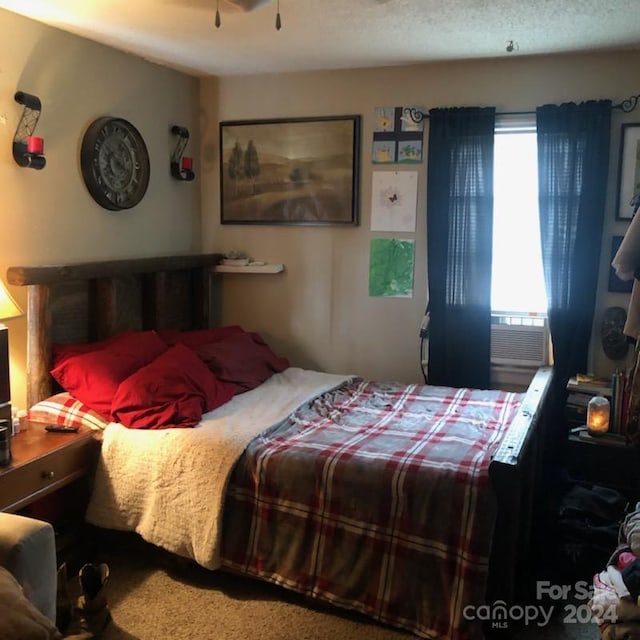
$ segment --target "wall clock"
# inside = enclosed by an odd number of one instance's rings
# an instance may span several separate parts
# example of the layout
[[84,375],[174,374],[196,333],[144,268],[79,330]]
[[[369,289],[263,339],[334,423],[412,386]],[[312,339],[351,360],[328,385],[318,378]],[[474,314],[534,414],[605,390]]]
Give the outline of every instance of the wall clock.
[[89,125],[83,137],[81,148],[81,170],[86,185],[91,195],[98,204],[107,209],[114,211],[132,208],[141,201],[147,190],[150,174],[149,155],[144,141],[138,130],[125,119],[106,116],[97,119]]

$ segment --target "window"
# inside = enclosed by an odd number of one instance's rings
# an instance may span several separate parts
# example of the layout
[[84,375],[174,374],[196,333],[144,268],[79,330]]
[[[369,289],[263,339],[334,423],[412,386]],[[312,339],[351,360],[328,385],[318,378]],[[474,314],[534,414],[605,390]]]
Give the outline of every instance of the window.
[[547,301],[543,274],[539,226],[538,198],[537,149],[535,116],[531,116],[527,121],[517,121],[504,116],[498,118],[496,125],[494,160],[494,215],[491,307],[494,314],[541,314],[545,317],[547,310]]

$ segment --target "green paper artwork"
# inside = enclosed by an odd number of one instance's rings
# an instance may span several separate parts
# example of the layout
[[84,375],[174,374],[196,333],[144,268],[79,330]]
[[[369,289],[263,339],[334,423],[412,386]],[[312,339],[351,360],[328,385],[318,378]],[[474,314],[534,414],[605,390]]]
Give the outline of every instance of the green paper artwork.
[[409,240],[376,238],[370,241],[369,286],[369,297],[413,297],[414,249],[414,240]]

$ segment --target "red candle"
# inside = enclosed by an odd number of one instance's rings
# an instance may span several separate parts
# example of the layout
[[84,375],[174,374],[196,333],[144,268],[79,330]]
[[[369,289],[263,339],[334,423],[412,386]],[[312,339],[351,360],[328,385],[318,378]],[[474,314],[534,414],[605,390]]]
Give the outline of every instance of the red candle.
[[193,164],[193,159],[190,157],[186,156],[182,157],[182,169],[185,170],[192,170]]
[[36,155],[42,155],[43,153],[44,141],[42,137],[34,136],[28,136],[27,141],[27,149],[28,153]]

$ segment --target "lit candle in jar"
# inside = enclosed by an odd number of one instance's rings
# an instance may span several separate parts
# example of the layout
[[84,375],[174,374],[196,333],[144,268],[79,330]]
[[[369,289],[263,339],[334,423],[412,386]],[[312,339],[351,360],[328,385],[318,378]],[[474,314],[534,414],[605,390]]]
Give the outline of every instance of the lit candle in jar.
[[604,434],[609,430],[610,405],[609,401],[603,396],[594,396],[589,402],[587,408],[587,430],[590,435],[595,436]]
[[34,136],[27,136],[27,152],[34,155],[42,155],[43,151],[44,141],[42,137]]
[[183,156],[185,157],[182,157],[182,169],[186,171],[187,170],[192,170],[193,164],[193,159],[190,157]]

